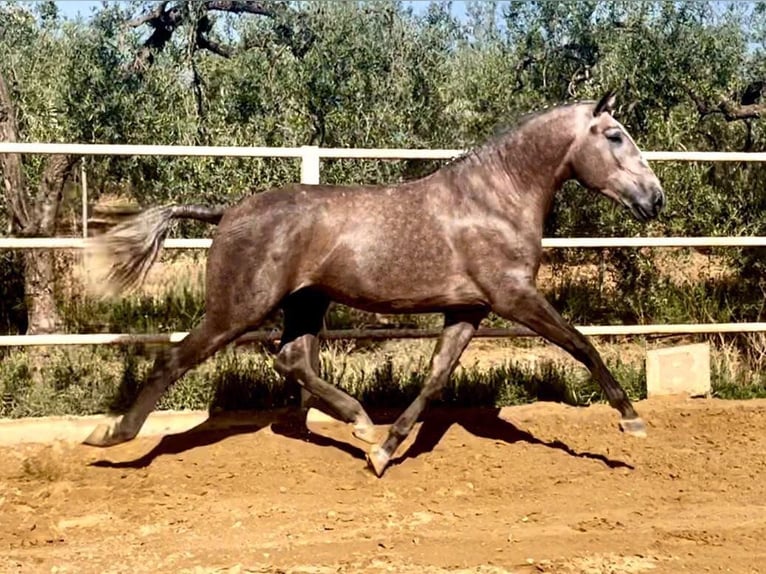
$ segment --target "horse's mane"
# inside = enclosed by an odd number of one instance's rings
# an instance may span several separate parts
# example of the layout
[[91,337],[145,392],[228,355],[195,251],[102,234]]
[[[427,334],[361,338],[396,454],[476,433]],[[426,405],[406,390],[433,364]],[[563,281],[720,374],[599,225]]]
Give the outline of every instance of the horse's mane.
[[474,160],[481,160],[487,157],[496,155],[515,134],[530,122],[553,112],[574,107],[585,104],[592,104],[596,102],[588,101],[574,101],[551,106],[546,106],[541,109],[525,113],[518,117],[514,123],[496,126],[492,135],[481,143],[472,147],[461,154],[435,170],[454,169]]

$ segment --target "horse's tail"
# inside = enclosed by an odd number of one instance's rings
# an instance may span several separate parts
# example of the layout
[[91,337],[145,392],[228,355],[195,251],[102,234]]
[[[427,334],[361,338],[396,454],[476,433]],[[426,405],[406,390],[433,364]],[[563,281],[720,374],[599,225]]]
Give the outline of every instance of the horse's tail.
[[91,280],[101,293],[114,293],[131,289],[140,286],[157,257],[174,219],[192,219],[215,225],[219,223],[224,213],[224,208],[193,205],[169,205],[148,209],[126,221],[118,224],[104,234],[87,240],[85,249],[84,258]]

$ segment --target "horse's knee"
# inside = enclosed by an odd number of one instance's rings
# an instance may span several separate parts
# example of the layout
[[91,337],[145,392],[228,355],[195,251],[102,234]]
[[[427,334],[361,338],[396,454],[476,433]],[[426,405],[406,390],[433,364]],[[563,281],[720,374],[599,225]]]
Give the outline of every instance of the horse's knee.
[[286,377],[299,375],[304,372],[308,366],[307,359],[304,353],[288,344],[279,351],[274,361],[274,365],[277,372]]
[[287,377],[293,372],[294,372],[294,368],[288,357],[285,353],[281,352],[274,358],[274,366],[276,371],[282,376]]
[[491,303],[492,311],[503,318],[511,320],[517,320],[525,315],[535,306],[534,303],[537,294],[534,286],[526,285],[520,285],[502,291],[493,295]]

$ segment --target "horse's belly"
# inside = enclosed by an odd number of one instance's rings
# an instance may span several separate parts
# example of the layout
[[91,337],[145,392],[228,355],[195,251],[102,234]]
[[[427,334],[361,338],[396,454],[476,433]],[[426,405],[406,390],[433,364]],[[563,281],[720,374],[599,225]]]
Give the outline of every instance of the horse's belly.
[[479,289],[473,284],[463,278],[443,278],[437,281],[419,281],[414,277],[412,281],[395,284],[388,282],[381,284],[369,283],[365,281],[349,281],[348,283],[323,286],[330,296],[337,302],[371,312],[382,313],[418,313],[441,312],[456,308],[486,307],[488,303]]
[[322,287],[336,301],[359,308],[381,313],[436,312],[446,308],[474,306],[486,304],[479,289],[468,275],[463,254],[455,250],[441,223],[432,217],[421,218],[415,223],[393,213],[388,217],[380,216],[380,209],[369,208],[369,213],[359,212],[357,217],[350,218],[355,225],[339,233],[333,233],[332,226],[325,222],[315,228],[313,237],[331,237],[323,243],[313,241],[311,257],[305,258],[312,283]]

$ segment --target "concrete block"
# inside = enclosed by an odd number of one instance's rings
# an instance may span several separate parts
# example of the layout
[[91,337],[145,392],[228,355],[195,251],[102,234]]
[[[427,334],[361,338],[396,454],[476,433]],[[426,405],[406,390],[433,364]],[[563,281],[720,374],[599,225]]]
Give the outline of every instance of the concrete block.
[[647,397],[668,395],[707,396],[711,391],[710,368],[710,348],[708,343],[702,343],[651,350],[647,352],[646,363]]
[[314,423],[324,424],[331,423],[337,423],[343,425],[345,423],[322,411],[312,407],[308,409],[306,420],[307,424]]

